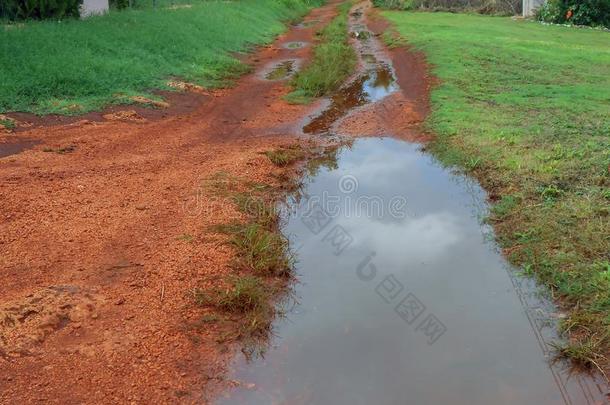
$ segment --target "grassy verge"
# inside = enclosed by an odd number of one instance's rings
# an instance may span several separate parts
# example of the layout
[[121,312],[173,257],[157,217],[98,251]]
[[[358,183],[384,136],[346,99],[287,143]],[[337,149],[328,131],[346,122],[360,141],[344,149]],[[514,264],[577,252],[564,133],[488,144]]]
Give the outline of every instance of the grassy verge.
[[229,54],[248,50],[255,44],[265,43],[284,30],[284,21],[293,20],[307,12],[312,6],[321,4],[319,0],[246,0],[233,2],[193,0],[190,7],[169,8],[165,7],[127,10],[85,20],[66,20],[58,22],[29,22],[25,24],[0,27],[0,112],[23,111],[42,113],[76,114],[100,108],[105,104],[129,102],[132,95],[143,94],[150,98],[150,89],[169,89],[166,84],[168,78],[175,77],[207,87],[221,86],[248,68]]
[[608,118],[610,98],[610,50],[608,33],[590,30],[579,30],[483,16],[395,12],[384,12],[404,39],[425,53],[441,83],[432,93],[433,112],[428,123],[438,137],[431,147],[444,163],[462,167],[476,176],[489,191],[493,204],[489,220],[495,225],[498,240],[509,260],[548,285],[569,314],[561,327],[570,333],[570,342],[559,351],[583,364],[609,366],[604,356],[610,349],[610,122]]
[[340,6],[340,14],[327,26],[318,33],[320,42],[315,46],[311,63],[304,69],[296,74],[291,83],[293,91],[286,96],[286,100],[293,103],[308,103],[314,98],[330,94],[341,86],[353,71],[356,61],[356,55],[348,41],[348,25],[347,20],[351,2],[347,1]]

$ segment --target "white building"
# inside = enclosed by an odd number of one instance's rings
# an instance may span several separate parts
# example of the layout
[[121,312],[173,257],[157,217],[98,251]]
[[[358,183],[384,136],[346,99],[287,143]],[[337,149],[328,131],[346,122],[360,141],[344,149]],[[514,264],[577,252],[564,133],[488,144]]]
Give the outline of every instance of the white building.
[[80,10],[80,14],[81,18],[84,18],[93,15],[97,15],[106,13],[109,9],[109,0],[83,0]]
[[544,0],[523,0],[523,16],[525,17],[529,17],[533,15],[535,10],[536,9],[541,6],[544,2]]

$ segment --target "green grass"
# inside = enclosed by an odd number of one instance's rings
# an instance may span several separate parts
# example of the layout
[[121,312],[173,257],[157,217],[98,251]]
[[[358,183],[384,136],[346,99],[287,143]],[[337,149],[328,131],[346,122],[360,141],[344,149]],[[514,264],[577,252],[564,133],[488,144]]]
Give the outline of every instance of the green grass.
[[0,126],[3,128],[0,128],[0,129],[4,128],[10,130],[14,129],[16,126],[14,120],[6,118],[0,118]]
[[600,361],[599,355],[610,351],[607,338],[589,345],[596,336],[607,336],[610,326],[610,36],[607,32],[542,25],[526,21],[463,14],[384,12],[385,16],[394,23],[400,35],[416,48],[425,52],[435,74],[442,83],[432,91],[432,113],[427,124],[438,136],[431,148],[445,164],[460,166],[480,179],[496,202],[492,208],[489,220],[495,225],[498,240],[510,260],[538,278],[552,289],[571,315],[564,323],[571,336],[571,347],[580,350],[564,350],[562,354],[582,360],[588,358]]
[[293,268],[293,260],[288,247],[288,241],[279,232],[267,229],[263,226],[256,223],[225,226],[223,230],[231,235],[231,242],[236,250],[236,256],[234,262],[234,266],[237,270],[241,270],[264,276],[289,276]]
[[235,277],[230,280],[230,286],[226,288],[219,288],[210,293],[199,290],[195,293],[196,300],[201,305],[209,305],[217,307],[222,310],[233,313],[244,313],[266,307],[269,298],[264,284],[259,278],[252,276],[244,276],[242,277]]
[[[235,337],[247,340],[255,338],[265,338],[271,328],[271,324],[276,312],[273,306],[271,290],[262,279],[254,276],[237,276],[230,278],[227,288],[217,288],[209,291],[195,290],[194,294],[196,302],[201,306],[212,307],[230,314],[238,315],[240,323]],[[219,317],[208,315],[209,322],[215,322]]]
[[93,17],[83,21],[75,20],[29,22],[23,25],[0,26],[0,112],[17,111],[48,113],[76,114],[98,109],[107,104],[129,102],[131,96],[142,94],[150,97],[151,89],[166,88],[167,78],[174,77],[208,87],[227,85],[227,81],[248,69],[229,53],[248,51],[253,45],[269,42],[286,28],[282,22],[291,21],[307,12],[311,6],[319,4],[316,0],[264,0],[212,1],[192,0],[192,8],[149,8],[111,12],[107,16]]
[[313,98],[327,95],[338,89],[354,70],[356,59],[355,52],[348,42],[348,35],[347,16],[352,2],[346,2],[340,5],[340,14],[327,26],[319,34],[320,42],[315,46],[312,61],[301,71],[297,73],[291,83],[293,91],[284,97],[287,101],[293,103],[309,103]]
[[273,164],[279,167],[283,167],[288,166],[304,158],[307,153],[298,145],[288,147],[283,147],[272,150],[265,152],[265,154]]

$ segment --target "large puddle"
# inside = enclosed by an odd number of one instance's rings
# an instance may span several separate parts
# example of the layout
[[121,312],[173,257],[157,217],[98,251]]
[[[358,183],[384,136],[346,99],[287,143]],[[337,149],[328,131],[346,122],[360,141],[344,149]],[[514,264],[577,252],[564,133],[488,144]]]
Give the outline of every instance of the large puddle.
[[491,230],[480,222],[486,211],[485,193],[474,181],[446,170],[414,144],[387,138],[360,139],[338,153],[337,162],[308,179],[304,197],[295,205],[284,230],[297,254],[297,304],[275,323],[274,336],[265,355],[249,361],[243,355],[236,359],[231,375],[240,384],[218,401],[222,404],[486,404],[581,404],[604,403],[604,393],[591,377],[569,373],[563,364],[550,362],[549,341],[554,338],[555,316],[553,307],[538,297],[534,288],[521,286],[528,281],[515,275],[490,240]]

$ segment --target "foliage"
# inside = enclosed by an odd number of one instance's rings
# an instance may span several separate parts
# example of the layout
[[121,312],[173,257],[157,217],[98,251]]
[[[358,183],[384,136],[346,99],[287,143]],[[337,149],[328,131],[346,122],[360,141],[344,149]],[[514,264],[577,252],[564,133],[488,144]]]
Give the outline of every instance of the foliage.
[[413,1],[409,0],[373,0],[372,2],[375,7],[398,10],[406,10],[413,9]]
[[320,42],[314,49],[313,59],[307,67],[296,74],[292,82],[293,92],[286,97],[289,102],[309,102],[311,98],[327,95],[341,86],[353,70],[356,62],[354,50],[348,42],[347,17],[351,2],[346,2],[341,7],[340,14],[327,26],[320,33]]
[[477,12],[482,14],[497,15],[511,15],[520,14],[522,7],[522,0],[373,0],[373,4],[378,7],[389,9],[402,10],[419,10],[440,11],[463,12]]
[[540,21],[551,23],[596,26],[604,26],[610,28],[610,0],[548,0],[536,11],[536,18]]
[[119,9],[124,9],[130,6],[129,0],[111,0],[109,1],[110,7],[111,7]]
[[5,18],[9,20],[26,20],[35,19],[39,20],[46,19],[60,19],[70,17],[79,17],[79,8],[83,0],[2,0],[0,3],[0,18]]
[[303,15],[317,2],[309,0],[291,0],[288,7],[285,2],[277,0],[244,0],[235,2],[194,0],[189,8],[166,8],[160,0],[158,8],[115,10],[104,16],[96,16],[83,20],[29,22],[24,25],[0,30],[0,111],[21,111],[39,113],[77,114],[101,108],[106,104],[123,102],[133,95],[142,94],[146,89],[165,88],[168,77],[175,77],[207,87],[229,85],[232,77],[245,71],[247,67],[237,60],[231,53],[248,51],[253,45],[269,42],[286,28],[283,22]]
[[404,38],[416,48],[423,50],[441,84],[433,90],[431,97],[433,111],[427,124],[438,135],[431,148],[444,163],[461,167],[478,178],[496,202],[489,221],[494,224],[498,241],[512,263],[537,276],[571,312],[566,320],[572,338],[571,347],[580,350],[562,350],[563,354],[578,359],[601,359],[598,355],[610,350],[609,339],[598,340],[610,331],[610,234],[610,122],[608,118],[608,95],[610,91],[610,51],[607,32],[596,30],[575,30],[503,18],[464,14],[384,12]]

